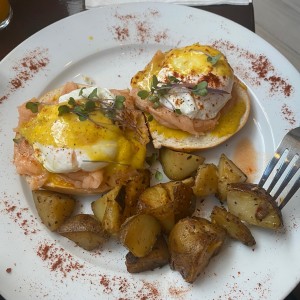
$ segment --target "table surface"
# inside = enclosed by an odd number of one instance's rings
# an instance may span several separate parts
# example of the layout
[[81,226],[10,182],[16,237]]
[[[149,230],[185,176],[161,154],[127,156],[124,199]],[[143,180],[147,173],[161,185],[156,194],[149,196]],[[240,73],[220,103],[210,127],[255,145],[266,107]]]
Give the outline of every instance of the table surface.
[[[0,31],[0,60],[2,60],[8,53],[25,40],[38,31],[51,24],[59,20],[71,15],[85,10],[84,0],[25,0],[10,0],[13,11],[13,17],[8,27]],[[248,5],[215,5],[196,7],[220,15],[242,25],[250,30],[255,31],[254,12],[252,2]],[[295,299],[292,295],[286,299]],[[0,294],[0,300],[3,299]]]
[[[8,27],[0,31],[0,60],[2,60],[9,52],[26,39],[38,31],[51,24],[59,20],[68,16],[85,10],[84,0],[25,0],[10,0],[13,11],[13,17]],[[248,5],[221,5],[203,6],[198,8],[218,14],[234,21],[254,31],[254,18],[253,7],[252,3]]]

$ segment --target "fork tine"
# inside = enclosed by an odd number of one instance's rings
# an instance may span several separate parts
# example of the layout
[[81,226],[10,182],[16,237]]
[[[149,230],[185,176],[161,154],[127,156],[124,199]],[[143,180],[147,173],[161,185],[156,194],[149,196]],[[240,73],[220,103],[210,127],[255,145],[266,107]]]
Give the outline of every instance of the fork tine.
[[279,147],[277,149],[273,157],[266,167],[262,176],[258,184],[260,187],[264,187],[263,186],[272,172],[275,166],[276,166],[282,155],[286,149],[285,147],[281,147],[282,143],[281,143]]
[[293,151],[291,150],[290,149],[285,159],[282,163],[278,170],[277,170],[276,174],[273,179],[268,188],[267,191],[269,193],[271,192],[278,181],[281,177],[284,172],[290,163],[294,156],[295,156]]
[[273,198],[276,199],[287,185],[289,182],[294,176],[297,172],[300,166],[300,157],[298,157],[293,166],[290,170],[289,172],[285,178],[282,182],[276,193],[274,194]]
[[300,186],[300,177],[299,175],[298,179],[297,179],[288,193],[280,204],[279,207],[279,209],[282,209],[288,202],[293,196],[296,193]]
[[[275,175],[268,188],[265,188],[268,193],[269,193],[276,188],[278,183],[279,187],[274,193],[273,200],[274,202],[279,199],[280,195],[288,185],[292,179],[294,183],[291,188],[287,193],[280,204],[278,205],[281,210],[294,195],[300,187],[300,176],[296,177],[297,172],[300,168],[300,126],[289,131],[284,137],[277,148],[273,157],[266,167],[262,176],[257,186],[263,187],[276,166],[281,160],[279,168],[275,171]],[[282,178],[285,173],[286,172],[285,178]],[[294,177],[298,178],[294,181]],[[288,152],[285,154],[286,150]]]

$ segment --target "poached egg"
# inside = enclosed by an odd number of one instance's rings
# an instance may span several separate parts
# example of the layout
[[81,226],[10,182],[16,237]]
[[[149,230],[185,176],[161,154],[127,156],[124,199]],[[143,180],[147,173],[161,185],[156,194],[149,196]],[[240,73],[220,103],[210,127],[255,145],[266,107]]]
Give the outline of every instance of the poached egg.
[[131,166],[135,168],[142,168],[144,162],[145,150],[132,134],[122,130],[110,119],[103,114],[100,110],[96,110],[91,113],[91,117],[93,121],[87,120],[81,122],[76,114],[69,113],[58,116],[58,106],[67,104],[69,99],[72,98],[76,101],[84,101],[93,91],[97,91],[97,100],[105,100],[107,105],[113,105],[116,96],[107,89],[92,87],[87,88],[78,89],[59,97],[57,104],[42,104],[36,116],[26,123],[21,126],[20,133],[33,147],[35,156],[44,167],[44,168],[53,173],[66,173],[75,172],[81,170],[89,172],[98,170],[107,167],[112,164]]
[[181,114],[185,115],[192,119],[208,120],[214,118],[230,99],[234,81],[234,75],[233,71],[224,55],[215,48],[197,43],[186,47],[173,49],[165,53],[158,53],[143,71],[138,72],[131,80],[132,87],[140,89],[150,90],[152,77],[155,75],[160,83],[167,83],[170,77],[176,78],[180,83],[194,86],[203,81],[207,81],[207,87],[216,92],[210,92],[204,96],[195,95],[188,89],[183,86],[173,88],[166,94],[160,97],[160,103],[170,110],[180,110]]

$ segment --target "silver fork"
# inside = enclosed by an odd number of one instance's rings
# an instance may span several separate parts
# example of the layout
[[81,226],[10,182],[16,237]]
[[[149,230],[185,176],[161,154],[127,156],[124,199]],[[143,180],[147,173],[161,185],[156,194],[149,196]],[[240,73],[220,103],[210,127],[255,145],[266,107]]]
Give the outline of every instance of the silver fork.
[[[280,209],[284,207],[297,191],[300,186],[300,176],[297,178],[290,189],[280,202],[278,198],[288,184],[293,178],[297,172],[300,167],[300,127],[291,130],[285,135],[277,149],[273,157],[267,166],[258,184],[261,187],[263,187],[276,165],[278,164],[279,166],[272,181],[266,189],[268,193],[271,193],[277,183],[279,182],[279,186],[276,192],[274,193],[273,198],[278,204]],[[286,175],[283,179],[281,178],[286,170]],[[279,162],[281,158],[281,164]],[[280,178],[282,180],[280,183]]]

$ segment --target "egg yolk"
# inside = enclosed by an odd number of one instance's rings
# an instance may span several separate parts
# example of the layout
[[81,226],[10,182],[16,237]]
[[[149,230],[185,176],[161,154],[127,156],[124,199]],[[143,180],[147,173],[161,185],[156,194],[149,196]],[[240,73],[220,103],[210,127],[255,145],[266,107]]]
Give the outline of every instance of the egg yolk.
[[[223,54],[216,49],[206,45],[194,44],[193,45],[181,48],[173,49],[165,53],[157,52],[149,64],[145,68],[145,69],[139,72],[132,78],[131,83],[132,87],[135,88],[150,90],[151,82],[153,75],[158,75],[159,71],[164,68],[179,74],[182,79],[187,76],[196,76],[200,74],[206,76],[204,75],[212,74],[218,76],[225,76],[233,78],[233,71],[227,61]],[[213,64],[207,60],[210,55],[212,57],[221,54],[217,64]]]

